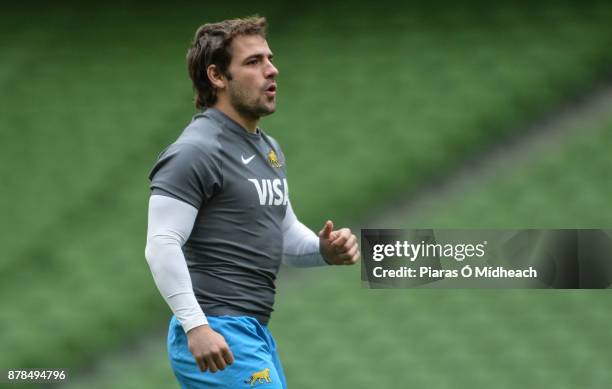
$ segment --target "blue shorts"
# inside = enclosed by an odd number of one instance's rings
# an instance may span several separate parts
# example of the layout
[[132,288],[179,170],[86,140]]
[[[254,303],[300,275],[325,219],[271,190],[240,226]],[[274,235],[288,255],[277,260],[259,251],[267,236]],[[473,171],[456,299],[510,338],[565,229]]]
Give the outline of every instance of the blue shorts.
[[224,337],[234,356],[234,363],[224,370],[213,373],[209,371],[201,372],[189,349],[186,335],[178,320],[173,316],[170,322],[168,336],[168,352],[171,366],[178,381],[183,389],[216,388],[245,388],[286,389],[287,387],[280,360],[277,354],[275,342],[267,326],[263,326],[255,318],[244,316],[237,317],[225,316],[207,316],[208,322],[212,329],[219,333]]

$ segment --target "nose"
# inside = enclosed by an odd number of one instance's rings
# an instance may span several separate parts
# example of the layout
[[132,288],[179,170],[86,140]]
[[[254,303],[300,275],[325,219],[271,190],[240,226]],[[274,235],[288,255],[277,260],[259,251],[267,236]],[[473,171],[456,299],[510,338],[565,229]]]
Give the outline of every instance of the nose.
[[276,68],[272,62],[268,61],[268,65],[266,68],[265,77],[268,78],[275,78],[279,73],[278,69]]

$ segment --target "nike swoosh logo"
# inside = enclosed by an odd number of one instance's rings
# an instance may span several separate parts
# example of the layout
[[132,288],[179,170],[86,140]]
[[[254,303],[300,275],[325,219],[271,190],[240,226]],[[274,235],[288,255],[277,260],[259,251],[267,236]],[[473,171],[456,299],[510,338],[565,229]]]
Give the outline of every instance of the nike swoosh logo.
[[246,159],[241,155],[242,162],[246,165],[250,163],[251,161],[255,156],[256,155],[253,155],[250,157]]

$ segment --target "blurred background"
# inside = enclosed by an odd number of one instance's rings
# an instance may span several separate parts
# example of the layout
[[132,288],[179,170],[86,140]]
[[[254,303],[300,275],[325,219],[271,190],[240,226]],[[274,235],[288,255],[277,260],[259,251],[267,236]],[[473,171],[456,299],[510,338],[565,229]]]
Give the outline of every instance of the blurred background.
[[[144,258],[148,188],[147,175],[159,152],[179,135],[195,112],[184,56],[199,24],[258,13],[269,18],[268,40],[280,71],[277,113],[264,119],[260,125],[280,142],[286,154],[293,206],[301,220],[317,232],[327,218],[351,227],[516,228],[610,228],[612,121],[612,4],[608,2],[432,2],[410,3],[380,0],[375,2],[210,2],[105,2],[92,5],[79,2],[15,2],[3,5],[0,15],[0,353],[0,368],[70,367],[73,380],[60,388],[178,388],[166,359],[165,338],[170,312],[157,291]],[[607,291],[527,290],[362,290],[357,267],[281,271],[272,326],[291,388],[609,388],[612,382],[612,301]]]

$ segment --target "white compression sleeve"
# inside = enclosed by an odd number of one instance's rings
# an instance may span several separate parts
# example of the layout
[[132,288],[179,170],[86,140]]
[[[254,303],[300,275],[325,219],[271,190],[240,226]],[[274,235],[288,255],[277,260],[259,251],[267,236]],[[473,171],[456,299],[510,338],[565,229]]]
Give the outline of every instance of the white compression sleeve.
[[298,220],[289,202],[287,206],[286,214],[282,224],[283,236],[283,255],[282,262],[287,265],[295,267],[308,267],[329,265],[321,256],[319,246],[319,237],[312,231]]
[[207,324],[207,320],[193,292],[191,280],[182,249],[192,230],[198,212],[196,208],[184,202],[167,196],[152,195],[149,202],[147,240],[145,255],[155,282],[161,294],[181,324],[185,332],[200,325]]

